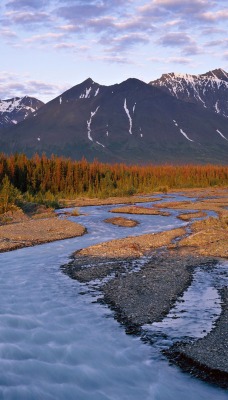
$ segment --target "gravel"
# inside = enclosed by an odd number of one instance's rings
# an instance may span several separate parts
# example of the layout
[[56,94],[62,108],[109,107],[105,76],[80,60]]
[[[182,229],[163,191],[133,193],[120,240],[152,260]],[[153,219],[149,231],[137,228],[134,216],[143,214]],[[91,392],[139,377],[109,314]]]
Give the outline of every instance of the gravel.
[[[197,256],[187,255],[184,256],[175,251],[157,250],[152,253],[143,259],[125,258],[110,258],[104,259],[103,257],[79,256],[76,253],[72,262],[62,267],[62,270],[72,278],[84,283],[93,281],[99,279],[101,282],[99,288],[103,294],[103,301],[115,310],[117,319],[125,323],[126,327],[133,326],[138,327],[144,324],[162,320],[172,307],[176,300],[190,284],[195,267],[201,264],[212,263],[213,259]],[[101,281],[102,279],[112,274],[112,278],[105,283]]]
[[228,388],[228,288],[226,287],[221,290],[222,300],[222,312],[214,327],[211,332],[207,334],[204,338],[198,340],[192,343],[180,343],[175,345],[169,350],[167,354],[171,361],[179,365],[185,370],[202,379],[220,385],[221,387]]

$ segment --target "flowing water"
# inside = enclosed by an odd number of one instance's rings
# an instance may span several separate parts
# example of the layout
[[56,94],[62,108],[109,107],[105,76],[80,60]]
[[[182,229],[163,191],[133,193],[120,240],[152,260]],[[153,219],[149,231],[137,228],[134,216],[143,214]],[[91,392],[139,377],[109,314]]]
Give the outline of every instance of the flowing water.
[[[220,312],[220,299],[217,289],[222,282],[225,263],[210,271],[198,270],[192,284],[185,294],[185,302],[177,303],[176,307],[162,323],[145,326],[145,331],[157,338],[154,346],[143,343],[139,337],[126,335],[123,327],[114,320],[112,312],[106,307],[95,302],[91,293],[81,295],[82,285],[62,273],[59,267],[68,261],[73,251],[102,241],[120,237],[158,231],[184,225],[180,220],[176,219],[177,211],[172,211],[171,217],[153,216],[136,216],[141,224],[133,228],[122,228],[106,224],[102,221],[109,216],[108,211],[112,206],[95,206],[82,209],[85,214],[75,219],[87,227],[89,233],[82,237],[60,241],[0,254],[0,400],[118,400],[214,400],[228,399],[224,390],[200,381],[181,371],[178,367],[170,366],[168,362],[161,354],[160,350],[183,336],[198,337],[208,332]],[[195,296],[199,296],[205,300],[198,302]]]

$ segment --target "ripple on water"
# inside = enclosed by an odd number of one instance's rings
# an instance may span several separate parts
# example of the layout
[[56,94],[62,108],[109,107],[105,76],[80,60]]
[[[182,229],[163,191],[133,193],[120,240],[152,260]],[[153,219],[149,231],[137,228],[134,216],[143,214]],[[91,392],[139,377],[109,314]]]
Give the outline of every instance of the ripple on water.
[[[130,235],[134,235],[186,225],[173,216],[164,218],[157,216],[139,216],[140,226],[133,228],[114,228],[102,222],[108,215],[109,207],[87,207],[87,216],[79,217],[88,229],[89,233],[81,237],[0,254],[0,399],[7,400],[120,400],[201,400],[225,400],[226,396],[224,391],[201,382],[185,374],[162,358],[159,351],[163,344],[159,347],[146,345],[139,338],[126,335],[124,329],[112,317],[111,310],[99,304],[91,305],[92,297],[88,294],[80,296],[81,285],[60,272],[60,265],[66,263],[70,254],[77,249],[109,239]],[[183,318],[193,318],[192,312],[186,301],[184,308],[188,312],[179,313]],[[211,286],[210,296],[213,303],[217,295]],[[209,319],[210,305],[206,305],[205,318]],[[195,331],[201,331],[197,322],[199,318],[195,315]],[[172,337],[176,337],[179,327],[175,326]],[[185,330],[189,323],[185,320]],[[190,299],[195,297],[189,292]],[[191,335],[196,333],[189,331]]]

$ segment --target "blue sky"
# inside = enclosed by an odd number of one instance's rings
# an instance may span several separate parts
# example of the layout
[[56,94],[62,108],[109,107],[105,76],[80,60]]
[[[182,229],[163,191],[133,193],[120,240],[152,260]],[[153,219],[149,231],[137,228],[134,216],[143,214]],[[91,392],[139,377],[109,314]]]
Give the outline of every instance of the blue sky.
[[0,48],[1,54],[0,99],[26,95],[34,96],[46,102],[71,87],[90,77],[100,84],[111,84],[118,83],[133,76],[146,82],[159,78],[163,72],[178,72],[198,74],[220,67],[228,71],[228,44],[227,31],[228,13],[227,0],[75,0],[1,0],[0,11]]

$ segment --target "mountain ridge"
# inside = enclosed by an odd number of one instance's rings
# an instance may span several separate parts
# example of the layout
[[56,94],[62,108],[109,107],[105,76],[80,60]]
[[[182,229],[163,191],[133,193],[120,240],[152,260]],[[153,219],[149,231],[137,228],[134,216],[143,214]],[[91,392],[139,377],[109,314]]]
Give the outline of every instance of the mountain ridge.
[[0,128],[6,128],[19,123],[24,120],[41,107],[45,104],[36,98],[28,96],[21,97],[15,97],[8,99],[0,100]]
[[191,102],[208,109],[213,112],[228,118],[228,74],[222,68],[216,69],[203,74],[195,75],[188,74],[168,73],[162,75],[159,79],[149,82],[150,85],[158,87],[162,90],[183,101],[187,102]]
[[140,164],[155,163],[227,163],[228,138],[227,133],[227,119],[222,116],[212,112],[208,109],[192,102],[186,102],[174,97],[160,88],[134,78],[130,78],[119,84],[108,86],[100,85],[89,78],[83,82],[69,89],[37,110],[33,115],[17,125],[0,132],[0,147],[5,153],[24,152],[28,155],[44,152],[48,155],[55,154],[78,159],[84,157],[91,161],[95,158],[107,162],[135,162]]

